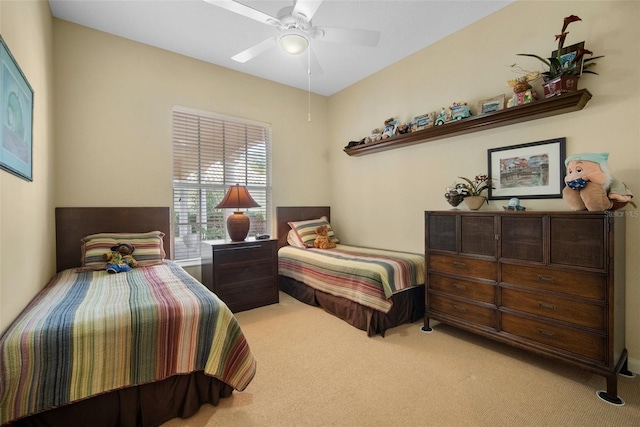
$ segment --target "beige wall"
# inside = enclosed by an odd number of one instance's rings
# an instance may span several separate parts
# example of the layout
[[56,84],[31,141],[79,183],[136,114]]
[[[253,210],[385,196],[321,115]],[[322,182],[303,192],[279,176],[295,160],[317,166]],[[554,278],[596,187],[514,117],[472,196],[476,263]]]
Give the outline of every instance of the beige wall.
[[[54,18],[55,56],[57,170],[56,181],[56,202],[58,206],[147,206],[172,204],[171,108],[174,104],[272,124],[273,158],[273,206],[294,203],[329,203],[330,193],[324,178],[328,167],[328,155],[325,140],[327,117],[327,99],[321,96],[312,96],[312,121],[307,121],[308,96],[306,92],[270,82],[60,20]],[[300,174],[316,177],[313,181],[299,179]],[[303,163],[291,162],[300,158],[313,160]]]
[[[350,243],[415,251],[423,251],[424,210],[450,209],[443,196],[446,187],[460,176],[470,177],[487,172],[487,149],[560,137],[567,137],[567,153],[610,151],[609,165],[614,175],[627,183],[640,199],[640,122],[636,119],[640,113],[640,53],[637,45],[640,35],[637,22],[640,17],[640,2],[540,2],[520,1],[376,74],[331,97],[329,103],[331,177],[332,181],[332,223],[340,237]],[[515,56],[516,52],[549,55],[555,47],[554,35],[560,32],[563,18],[572,14],[580,16],[584,21],[571,24],[566,45],[584,40],[594,53],[607,55],[594,67],[601,75],[583,77],[579,87],[588,89],[594,96],[584,110],[516,125],[445,139],[360,157],[349,157],[341,150],[347,141],[360,139],[391,116],[405,121],[417,115],[437,110],[456,101],[468,101],[475,109],[476,101],[511,92],[505,81],[514,77],[507,65],[516,62],[533,70],[540,69],[537,60]],[[630,207],[627,228],[626,342],[636,372],[640,372],[640,268],[637,238],[640,234],[640,210]],[[521,201],[529,210],[568,209],[561,199]],[[494,201],[488,209],[501,209],[506,201]]]
[[54,202],[53,197],[54,172],[53,151],[53,113],[52,26],[48,1],[0,1],[0,33],[11,51],[34,91],[33,158],[33,183],[0,170],[0,332],[4,330],[36,293],[48,280],[55,271],[54,260],[55,235],[53,221]]

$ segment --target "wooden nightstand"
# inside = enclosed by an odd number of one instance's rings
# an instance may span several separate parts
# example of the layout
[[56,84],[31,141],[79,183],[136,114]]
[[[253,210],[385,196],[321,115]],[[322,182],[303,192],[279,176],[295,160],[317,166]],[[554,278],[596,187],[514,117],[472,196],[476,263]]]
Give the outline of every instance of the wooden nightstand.
[[249,239],[242,242],[234,242],[219,240],[202,242],[202,276],[203,284],[216,294],[234,313],[279,302],[278,279],[277,239],[259,240]]

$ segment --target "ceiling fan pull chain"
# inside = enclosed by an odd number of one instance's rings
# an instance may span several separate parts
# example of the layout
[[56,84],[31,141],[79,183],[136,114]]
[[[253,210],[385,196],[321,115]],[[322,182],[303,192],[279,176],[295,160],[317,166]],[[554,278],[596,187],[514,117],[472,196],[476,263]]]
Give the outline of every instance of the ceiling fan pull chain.
[[308,84],[308,122],[312,121],[311,120],[311,71],[310,67],[311,57],[311,43],[309,43],[309,46],[307,54],[308,58],[307,64]]

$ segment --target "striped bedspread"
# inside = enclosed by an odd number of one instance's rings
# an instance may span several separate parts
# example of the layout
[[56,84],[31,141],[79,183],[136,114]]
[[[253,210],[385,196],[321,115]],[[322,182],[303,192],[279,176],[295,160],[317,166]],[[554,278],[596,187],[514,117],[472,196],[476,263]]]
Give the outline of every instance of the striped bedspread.
[[392,304],[389,298],[396,292],[425,283],[425,261],[423,255],[403,252],[358,247],[339,244],[336,249],[324,250],[310,248],[304,249],[291,246],[284,246],[279,251],[279,274],[292,278],[318,290],[356,302],[387,314]]
[[176,374],[185,374],[201,370],[241,391],[249,384],[255,374],[256,364],[247,342],[233,314],[218,298],[175,263],[168,260],[166,264],[137,268],[129,272],[110,275],[104,271],[77,273],[74,268],[58,273],[0,338],[0,424],[50,408],[116,389],[160,380]]

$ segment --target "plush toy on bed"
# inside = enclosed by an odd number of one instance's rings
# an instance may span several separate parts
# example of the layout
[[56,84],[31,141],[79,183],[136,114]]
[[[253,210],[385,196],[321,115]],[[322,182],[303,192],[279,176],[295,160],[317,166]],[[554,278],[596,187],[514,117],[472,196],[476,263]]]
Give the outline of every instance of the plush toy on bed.
[[316,233],[317,235],[314,241],[314,247],[321,249],[331,249],[336,247],[335,243],[330,241],[328,234],[328,229],[326,225],[321,225],[316,228]]
[[566,186],[563,190],[563,198],[572,210],[604,211],[617,208],[631,201],[633,195],[623,182],[613,177],[610,172],[607,165],[608,153],[581,153],[569,156],[565,159],[566,171],[565,181]]
[[135,249],[132,245],[125,243],[120,243],[111,247],[109,252],[102,255],[103,259],[107,261],[106,271],[110,274],[129,271],[133,268],[137,266],[137,262],[132,255]]

